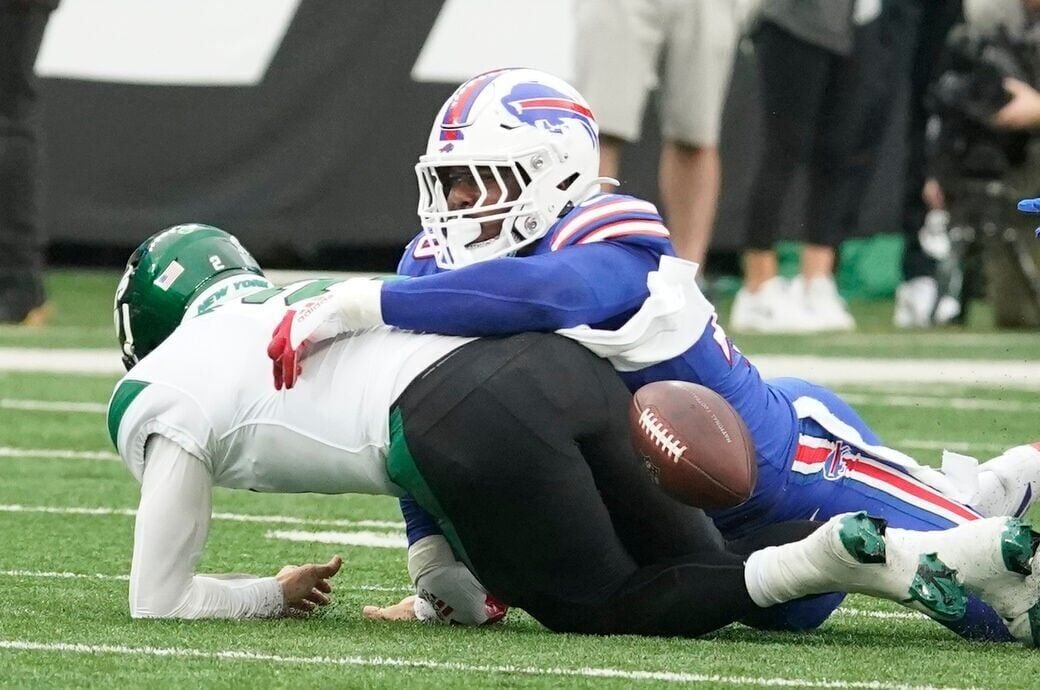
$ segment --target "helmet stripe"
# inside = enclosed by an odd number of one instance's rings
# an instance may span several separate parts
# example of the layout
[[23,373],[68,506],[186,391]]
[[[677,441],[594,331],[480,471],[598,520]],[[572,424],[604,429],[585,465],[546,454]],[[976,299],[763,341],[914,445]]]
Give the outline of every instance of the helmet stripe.
[[562,110],[576,113],[593,120],[595,119],[591,109],[571,100],[556,98],[530,98],[517,101],[513,104],[520,106],[521,109],[536,108],[546,108]]
[[458,140],[463,138],[462,132],[457,128],[465,125],[473,105],[479,95],[488,84],[502,72],[507,70],[500,69],[484,73],[472,79],[457,90],[450,105],[446,110],[441,126],[440,140]]

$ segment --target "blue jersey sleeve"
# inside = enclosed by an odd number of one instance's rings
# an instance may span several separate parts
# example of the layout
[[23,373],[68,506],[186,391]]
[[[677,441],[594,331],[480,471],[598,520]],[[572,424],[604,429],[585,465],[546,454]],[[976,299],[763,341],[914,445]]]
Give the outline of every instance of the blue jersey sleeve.
[[503,258],[475,264],[458,269],[385,284],[382,289],[382,315],[386,323],[400,328],[451,335],[476,336],[499,335],[531,331],[548,331],[585,324],[609,328],[619,326],[648,297],[647,274],[658,267],[661,250],[660,245],[603,241],[521,258]]
[[442,534],[434,518],[419,505],[409,494],[399,499],[401,512],[405,522],[407,541],[409,546],[429,535]]
[[412,239],[406,247],[397,267],[397,274],[404,276],[417,276],[430,275],[441,271],[435,261],[433,252],[424,233],[420,231],[417,236]]

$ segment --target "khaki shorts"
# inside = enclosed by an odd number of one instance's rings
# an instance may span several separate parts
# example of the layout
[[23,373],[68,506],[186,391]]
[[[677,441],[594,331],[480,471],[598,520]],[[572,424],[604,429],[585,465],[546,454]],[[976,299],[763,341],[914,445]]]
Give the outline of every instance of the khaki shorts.
[[576,85],[589,102],[603,134],[637,142],[648,93],[659,86],[661,127],[664,140],[694,145],[714,146],[718,143],[722,112],[733,64],[742,16],[741,4],[733,0],[575,0],[577,36],[575,49]]

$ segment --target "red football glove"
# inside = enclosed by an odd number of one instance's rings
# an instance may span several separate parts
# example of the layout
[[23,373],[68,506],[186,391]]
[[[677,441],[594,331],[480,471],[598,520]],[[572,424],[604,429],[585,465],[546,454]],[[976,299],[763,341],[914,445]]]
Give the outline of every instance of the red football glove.
[[273,363],[273,377],[276,390],[291,389],[302,372],[302,367],[299,362],[301,352],[306,345],[306,341],[300,344],[300,348],[292,349],[290,334],[292,324],[295,314],[295,310],[288,310],[281,321],[274,330],[266,352]]

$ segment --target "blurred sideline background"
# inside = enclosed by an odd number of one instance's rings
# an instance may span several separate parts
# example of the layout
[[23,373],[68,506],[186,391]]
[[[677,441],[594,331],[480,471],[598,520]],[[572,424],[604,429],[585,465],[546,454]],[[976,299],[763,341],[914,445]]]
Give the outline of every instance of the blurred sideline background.
[[[335,270],[392,271],[404,245],[417,231],[413,170],[438,107],[460,81],[489,68],[521,64],[573,76],[573,21],[571,0],[528,0],[523,4],[474,0],[181,0],[171,3],[118,0],[63,0],[51,19],[37,63],[43,115],[42,209],[52,265],[118,267],[141,239],[168,225],[192,221],[211,223],[237,234],[267,267]],[[861,238],[845,242],[840,283],[847,297],[889,297],[899,280],[904,94],[896,102],[883,153],[858,226]],[[723,169],[722,194],[708,263],[714,277],[739,274],[743,208],[751,179],[748,170],[761,142],[753,53],[745,47],[738,54],[725,114],[721,146]],[[627,193],[657,201],[658,118],[652,98],[644,120],[644,145],[624,148],[622,189]],[[797,237],[801,191],[785,206],[783,227]],[[796,249],[782,246],[781,260],[795,261]]]

